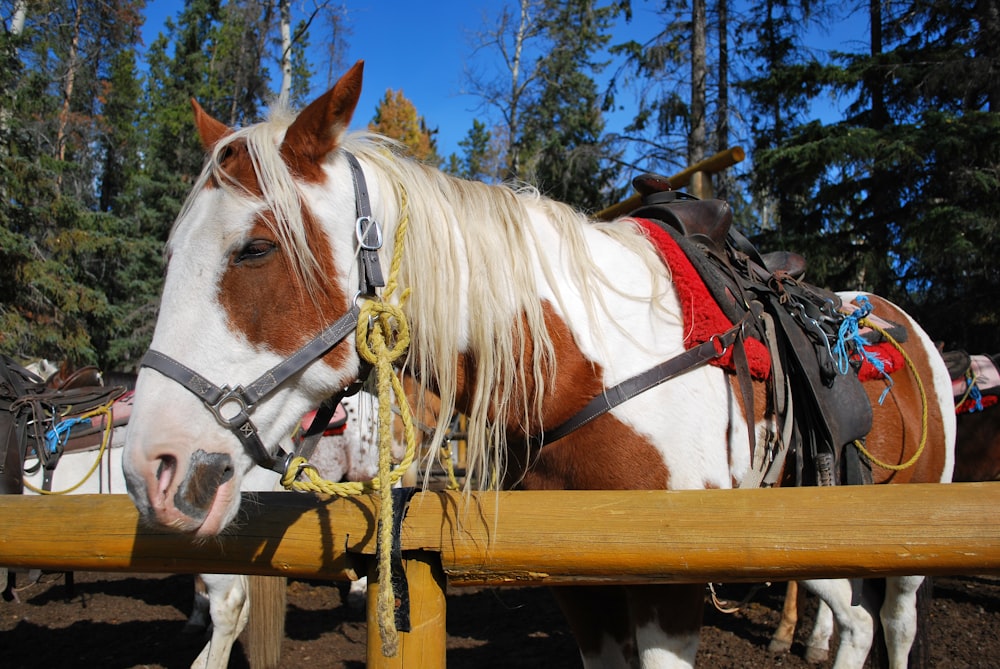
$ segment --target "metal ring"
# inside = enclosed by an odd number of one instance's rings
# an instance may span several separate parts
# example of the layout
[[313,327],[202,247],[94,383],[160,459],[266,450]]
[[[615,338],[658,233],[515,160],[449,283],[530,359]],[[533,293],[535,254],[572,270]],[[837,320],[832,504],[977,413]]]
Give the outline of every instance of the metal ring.
[[[247,422],[252,406],[248,404],[244,396],[244,391],[241,385],[231,390],[228,386],[222,388],[223,394],[215,403],[206,403],[206,405],[213,414],[218,422],[224,427],[231,429]],[[240,410],[231,417],[227,417],[223,415],[221,410],[224,404],[232,401],[236,402]]]
[[[360,249],[367,251],[375,251],[381,249],[383,242],[381,227],[371,216],[361,216],[356,221],[356,234]],[[376,237],[376,241],[373,245],[367,242],[367,237],[370,230],[374,230]]]

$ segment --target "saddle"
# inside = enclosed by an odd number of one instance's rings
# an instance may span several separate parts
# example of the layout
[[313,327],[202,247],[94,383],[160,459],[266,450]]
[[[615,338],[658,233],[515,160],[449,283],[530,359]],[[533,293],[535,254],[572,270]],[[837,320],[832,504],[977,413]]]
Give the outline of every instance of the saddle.
[[[808,263],[800,254],[781,251],[762,254],[732,226],[732,208],[723,200],[700,200],[688,194],[671,190],[668,180],[654,175],[642,175],[632,182],[643,202],[630,216],[653,222],[670,235],[683,252],[731,323],[746,322],[744,337],[758,340],[769,349],[772,369],[768,382],[768,410],[779,416],[781,438],[758,449],[751,431],[751,452],[764,473],[754,479],[754,485],[775,483],[787,452],[794,464],[795,485],[817,485],[871,482],[870,465],[856,448],[844,447],[866,437],[872,426],[872,409],[857,374],[862,357],[850,361],[855,373],[841,374],[832,350],[846,316],[840,311],[845,307],[836,294],[803,281]],[[753,414],[753,394],[745,363],[735,369],[748,414]]]
[[[22,473],[34,473],[38,467],[44,467],[43,489],[50,489],[53,472],[67,447],[71,429],[77,418],[100,407],[111,404],[125,393],[125,389],[119,386],[103,387],[99,372],[93,367],[82,368],[78,373],[60,376],[59,371],[48,382],[5,355],[0,357],[0,494],[18,494],[23,492]],[[37,461],[28,470],[24,464],[31,460]]]
[[957,414],[975,412],[997,403],[1000,392],[1000,363],[995,355],[971,355],[961,349],[942,353],[953,387],[953,393]]

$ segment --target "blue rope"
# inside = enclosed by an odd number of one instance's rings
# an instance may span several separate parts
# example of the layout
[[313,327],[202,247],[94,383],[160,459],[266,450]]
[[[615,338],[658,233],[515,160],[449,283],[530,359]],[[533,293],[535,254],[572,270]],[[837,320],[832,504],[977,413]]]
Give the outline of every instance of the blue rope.
[[879,398],[880,406],[894,383],[892,378],[885,370],[885,362],[874,352],[868,350],[867,343],[860,333],[860,321],[872,313],[872,306],[869,299],[863,295],[859,295],[855,301],[858,307],[854,312],[846,315],[839,328],[837,340],[833,348],[838,368],[839,374],[846,375],[851,368],[850,363],[852,358],[859,358],[867,361],[887,380],[888,385]]
[[85,420],[89,423],[89,419],[73,418],[67,418],[57,423],[46,432],[46,444],[49,454],[54,454],[58,453],[68,440],[70,430],[75,425]]
[[971,413],[984,410],[982,402],[982,393],[972,377],[967,375],[965,379],[968,393],[968,399],[971,399],[975,401],[975,406],[971,408],[966,412]]

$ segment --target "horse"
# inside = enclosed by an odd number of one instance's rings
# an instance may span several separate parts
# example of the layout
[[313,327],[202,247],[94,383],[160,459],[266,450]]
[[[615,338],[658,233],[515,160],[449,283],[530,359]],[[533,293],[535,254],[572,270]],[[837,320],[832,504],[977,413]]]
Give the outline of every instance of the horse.
[[[1000,481],[1000,411],[995,406],[1000,398],[1000,355],[970,355],[963,350],[941,351],[951,378],[956,420],[955,460],[952,481],[958,482]],[[776,653],[786,652],[791,648],[803,594],[794,580],[787,584],[786,594],[779,623],[769,644],[769,649]],[[821,601],[818,606],[813,629],[805,643],[805,659],[812,664],[826,661],[833,632],[833,619],[831,610]]]
[[996,406],[1000,397],[1000,354],[988,355],[984,354],[970,355],[961,351],[949,351],[943,353],[953,381],[953,391],[957,421],[956,453],[953,480],[957,482],[991,481],[1000,480],[1000,411]]
[[[201,539],[225,532],[240,511],[240,482],[255,465],[282,470],[280,442],[304,412],[383,364],[384,357],[442,400],[431,452],[440,442],[455,408],[468,417],[465,489],[729,489],[751,472],[750,438],[763,445],[774,427],[765,417],[767,384],[753,379],[747,396],[726,364],[743,327],[737,324],[689,349],[684,341],[692,326],[661,254],[634,217],[599,222],[532,189],[463,181],[406,156],[397,145],[372,133],[348,131],[361,91],[364,64],[358,61],[334,86],[298,113],[275,108],[267,121],[232,130],[193,102],[195,125],[209,158],[171,229],[162,301],[150,348],[143,359],[124,461],[128,490],[144,521]],[[690,667],[695,664],[706,584],[663,585],[560,587],[553,590],[577,640],[584,666]],[[875,311],[903,327],[907,336],[900,344],[913,369],[897,373],[885,401],[878,403],[885,383],[864,384],[873,419],[866,449],[881,458],[901,462],[927,443],[915,466],[879,480],[940,482],[951,478],[954,433],[946,370],[927,335],[901,308],[870,295]],[[839,580],[815,585],[843,621],[838,666],[861,666],[871,641],[872,616],[851,602],[850,584]],[[902,667],[915,630],[913,594],[923,577],[894,578],[883,611]],[[667,380],[635,394],[622,386],[667,362],[685,365]],[[922,398],[926,400],[927,428],[921,426]]]
[[[204,647],[192,664],[193,669],[223,669],[228,666],[232,648],[245,628],[244,648],[251,666],[257,669],[279,666],[281,644],[284,634],[285,578],[230,574],[199,574],[195,576],[194,605],[183,631],[183,635],[201,635],[210,629],[211,633]],[[27,494],[125,494],[126,488],[121,463],[126,430],[133,404],[135,375],[102,373],[93,368],[75,369],[41,360],[27,366],[28,370],[39,374],[50,388],[61,388],[81,383],[95,385],[118,384],[127,391],[112,404],[113,430],[106,435],[102,421],[72,429],[66,434],[59,460],[46,476],[46,468],[36,455],[29,453],[23,480]],[[377,452],[372,435],[375,400],[363,393],[342,399],[343,414],[326,429],[316,434],[312,463],[326,476],[337,479],[360,480],[374,475],[377,467]],[[278,476],[259,468],[244,480],[243,490],[274,490]],[[346,597],[349,607],[364,606],[365,582],[363,578],[351,583]],[[311,425],[304,419],[302,430]]]

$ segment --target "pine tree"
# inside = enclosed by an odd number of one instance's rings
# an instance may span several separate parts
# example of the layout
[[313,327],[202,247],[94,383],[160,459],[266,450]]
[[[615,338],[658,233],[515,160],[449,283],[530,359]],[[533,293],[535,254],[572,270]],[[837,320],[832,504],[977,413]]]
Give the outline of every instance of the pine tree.
[[868,4],[870,27],[867,52],[836,54],[833,64],[815,65],[813,82],[851,101],[846,118],[834,123],[789,123],[772,147],[755,153],[758,184],[787,205],[779,210],[780,239],[808,256],[811,281],[839,288],[861,288],[885,295],[911,311],[932,334],[950,345],[995,351],[997,341],[996,268],[1000,159],[998,111],[992,107],[996,86],[988,56],[1000,36],[989,18],[996,9],[996,2],[927,3],[918,1],[896,6],[872,0]]
[[592,0],[573,0],[569,2],[546,2],[542,23],[549,45],[539,60],[537,68],[539,87],[524,110],[518,148],[521,177],[536,184],[547,195],[586,210],[597,211],[618,198],[613,186],[615,174],[612,165],[617,153],[602,137],[605,125],[596,84],[591,75],[600,72],[606,64],[601,55],[609,39],[609,26],[619,9],[615,6],[596,7]]

